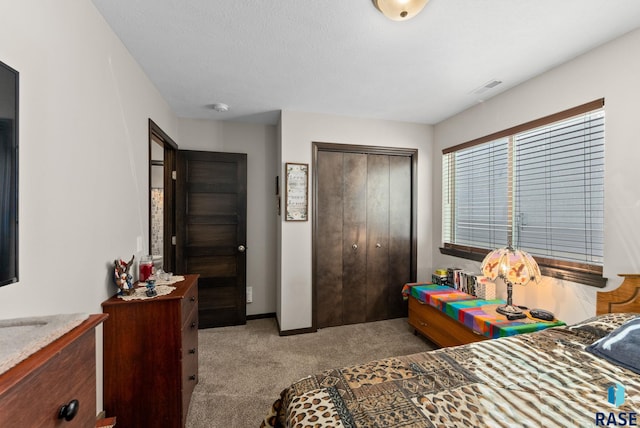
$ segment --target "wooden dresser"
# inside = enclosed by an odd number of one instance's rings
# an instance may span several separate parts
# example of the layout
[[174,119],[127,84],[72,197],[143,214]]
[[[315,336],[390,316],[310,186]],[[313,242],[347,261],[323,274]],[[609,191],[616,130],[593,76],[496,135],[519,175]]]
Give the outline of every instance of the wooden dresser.
[[[84,322],[53,342],[33,354],[12,368],[0,375],[0,427],[42,427],[79,428],[96,427],[96,378],[95,327],[107,317],[102,314],[89,316]],[[63,413],[60,419],[61,408]]]
[[108,416],[117,416],[117,428],[161,427],[165,428],[184,427],[191,396],[198,379],[198,275],[184,275],[186,280],[173,284],[177,288],[171,294],[150,299],[125,301],[115,296],[102,303],[103,311],[110,315],[104,326],[104,410]]
[[479,341],[486,340],[486,337],[476,332],[437,309],[420,301],[411,295],[409,298],[409,309],[408,322],[412,326],[420,333],[436,344],[442,347],[456,346]]

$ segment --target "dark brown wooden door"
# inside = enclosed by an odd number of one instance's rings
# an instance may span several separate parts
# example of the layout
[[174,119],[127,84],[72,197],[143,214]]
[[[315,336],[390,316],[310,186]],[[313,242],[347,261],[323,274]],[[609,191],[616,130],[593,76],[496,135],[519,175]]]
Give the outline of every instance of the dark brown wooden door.
[[317,229],[322,232],[317,234],[316,247],[318,253],[316,257],[316,278],[318,285],[316,289],[318,306],[317,314],[319,327],[324,327],[362,322],[367,320],[367,303],[365,299],[350,299],[349,296],[364,296],[367,289],[366,279],[367,275],[367,237],[366,222],[367,156],[363,154],[331,152],[323,152],[318,158],[317,166],[318,172]]
[[[316,281],[319,285],[316,288],[317,303],[318,309],[316,310],[318,327],[324,327],[343,324],[343,255],[345,251],[343,247],[343,235],[344,225],[342,221],[342,213],[344,209],[344,184],[343,169],[344,153],[326,152],[319,156],[317,160],[316,173],[319,178],[317,186],[316,228],[322,233],[316,233],[315,250],[321,254],[315,254],[316,266]],[[334,177],[330,180],[322,179],[325,177]]]
[[393,282],[387,296],[388,308],[387,317],[392,318],[407,316],[407,303],[402,299],[401,288],[404,284],[416,280],[416,238],[412,221],[412,215],[407,214],[413,212],[412,194],[414,186],[412,175],[412,158],[407,156],[389,156],[389,219],[388,264],[389,268],[388,273],[389,277]]
[[367,222],[367,271],[366,282],[367,286],[365,298],[367,305],[367,321],[375,321],[389,318],[388,299],[390,291],[389,283],[391,279],[389,275],[389,200],[389,156],[383,155],[369,155],[367,165],[367,204],[366,208]]
[[176,257],[179,272],[199,274],[199,327],[204,328],[242,324],[246,323],[246,226],[247,158],[245,154],[192,151],[179,151],[177,165],[178,227]]
[[368,243],[367,230],[367,155],[359,153],[344,153],[343,174],[343,186],[344,190],[342,220],[344,227],[342,246],[344,252],[343,263],[343,289],[342,324],[349,324],[367,321],[367,304],[366,299],[351,299],[350,296],[365,296],[367,292],[367,247]]
[[344,151],[328,144],[330,150],[318,150],[316,154],[314,237],[314,309],[317,328],[406,316],[406,302],[402,301],[401,290],[405,283],[415,280],[415,253],[413,183],[415,160],[412,154],[394,155],[383,153],[359,153]]

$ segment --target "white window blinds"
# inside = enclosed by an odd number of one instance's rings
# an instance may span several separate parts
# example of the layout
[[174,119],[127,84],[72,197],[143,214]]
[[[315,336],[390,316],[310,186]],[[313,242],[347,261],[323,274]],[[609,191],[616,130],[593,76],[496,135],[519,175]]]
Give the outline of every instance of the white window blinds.
[[603,259],[604,164],[604,110],[600,108],[592,109],[595,102],[588,105],[591,110],[567,117],[563,112],[561,120],[550,120],[546,118],[472,142],[443,151],[443,239],[446,245],[484,249],[492,249],[510,244],[527,251],[549,265],[558,260],[601,266]]
[[445,194],[447,215],[442,223],[447,226],[445,234],[450,240],[460,245],[478,246],[484,248],[494,248],[506,245],[510,223],[508,216],[508,165],[508,138],[502,139],[448,154],[443,157],[443,166],[449,169],[445,186],[448,190]]
[[551,125],[518,134],[515,139],[515,216],[513,238],[515,245],[528,251],[532,254],[549,258],[601,265],[603,261],[604,164],[604,110],[599,110]]

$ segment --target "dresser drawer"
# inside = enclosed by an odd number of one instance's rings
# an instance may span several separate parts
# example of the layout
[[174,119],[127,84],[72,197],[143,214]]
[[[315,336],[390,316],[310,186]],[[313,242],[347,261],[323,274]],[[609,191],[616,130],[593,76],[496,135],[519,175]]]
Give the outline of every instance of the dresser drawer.
[[[192,393],[198,381],[198,309],[194,308],[187,319],[183,329],[182,356],[182,409],[188,409]],[[186,410],[182,418],[186,421]]]
[[198,305],[198,290],[197,281],[194,282],[185,293],[184,297],[182,298],[181,305],[181,311],[183,319],[183,324],[185,324],[187,319],[190,315],[191,311],[195,308],[197,309]]
[[[182,337],[182,356],[183,362],[192,359],[197,363],[198,351],[198,310],[194,309],[189,316],[183,328]],[[196,371],[197,369],[197,364],[196,365]]]
[[412,296],[409,299],[409,324],[432,341],[442,347],[455,346],[485,340],[487,338],[477,333],[428,304],[423,304]]
[[187,412],[193,391],[198,382],[198,362],[197,353],[194,355],[190,355],[183,360],[182,390],[182,406],[185,410],[184,415],[186,417]]
[[[9,371],[0,376],[0,385],[5,379],[10,383],[13,376],[12,370],[23,372],[25,367],[32,369],[25,375],[19,375],[20,381],[7,389],[1,388],[0,400],[2,408],[0,412],[0,427],[38,427],[83,428],[95,426],[96,416],[96,388],[95,339],[94,329],[92,327],[63,348],[59,349],[58,344],[65,341],[68,336],[64,337]],[[72,420],[59,419],[58,415],[61,407],[69,404],[73,399],[78,401],[78,410]],[[32,362],[40,359],[40,356],[52,347],[57,349],[51,351],[52,355],[41,364]],[[95,323],[93,319],[84,324]],[[76,333],[80,327],[76,327]]]

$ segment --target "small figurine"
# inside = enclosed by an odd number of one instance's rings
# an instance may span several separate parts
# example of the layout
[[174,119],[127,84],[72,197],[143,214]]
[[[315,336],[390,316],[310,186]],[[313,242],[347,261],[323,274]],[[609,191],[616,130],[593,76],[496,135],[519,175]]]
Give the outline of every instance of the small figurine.
[[118,286],[119,290],[118,295],[130,295],[134,293],[134,290],[132,282],[132,276],[129,272],[134,260],[133,254],[131,259],[127,264],[121,259],[116,259],[114,262],[114,283]]
[[155,284],[156,280],[154,276],[152,275],[147,279],[146,283],[146,287],[147,289],[145,293],[147,297],[153,297],[157,295],[157,293],[155,289]]

